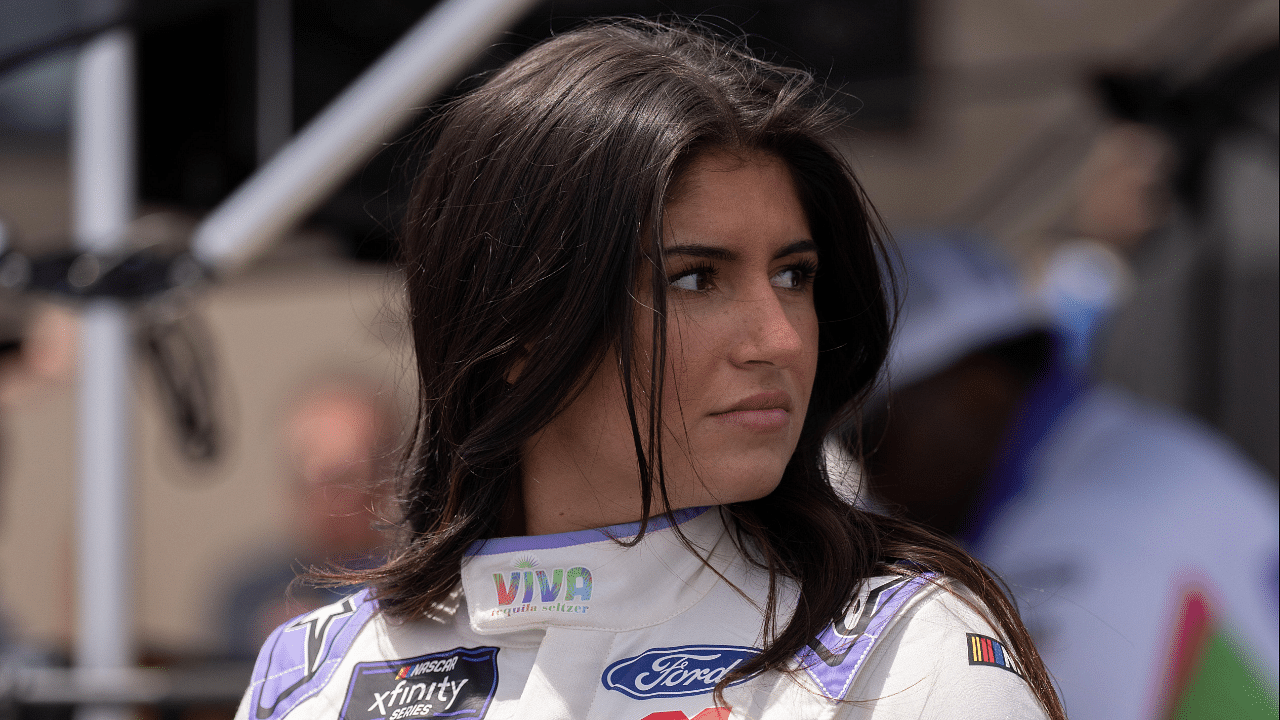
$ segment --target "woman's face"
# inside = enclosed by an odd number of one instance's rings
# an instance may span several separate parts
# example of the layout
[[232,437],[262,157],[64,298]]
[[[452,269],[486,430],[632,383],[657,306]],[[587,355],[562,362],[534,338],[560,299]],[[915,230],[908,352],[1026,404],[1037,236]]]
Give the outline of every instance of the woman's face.
[[[800,438],[817,365],[818,327],[812,283],[819,256],[787,165],[777,157],[764,153],[710,152],[694,159],[667,205],[664,232],[667,304],[667,362],[663,401],[663,457],[672,509],[749,500],[764,496],[775,488]],[[524,497],[527,534],[558,532],[638,520],[642,513],[634,445],[615,352],[610,353],[574,402],[524,447]],[[651,278],[641,277],[636,287],[636,346],[645,354],[635,359],[638,421],[644,435],[652,325]]]

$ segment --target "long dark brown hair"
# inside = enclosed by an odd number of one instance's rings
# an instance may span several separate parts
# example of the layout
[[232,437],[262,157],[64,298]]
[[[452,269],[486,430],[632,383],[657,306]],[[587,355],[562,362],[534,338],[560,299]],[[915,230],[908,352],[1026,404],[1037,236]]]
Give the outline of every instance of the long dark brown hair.
[[[666,283],[661,250],[664,207],[691,159],[711,149],[769,153],[785,161],[794,178],[823,265],[814,288],[820,340],[818,368],[801,438],[776,490],[758,500],[722,506],[738,542],[769,574],[764,651],[720,684],[766,669],[785,670],[790,658],[847,609],[861,580],[875,575],[938,572],[971,588],[1017,655],[1033,690],[1054,718],[1064,717],[1045,670],[1014,608],[983,567],[957,547],[910,523],[865,512],[840,498],[830,484],[821,449],[830,429],[853,422],[885,359],[890,337],[889,296],[880,274],[885,232],[848,166],[827,139],[844,119],[822,99],[810,74],[758,60],[747,51],[688,26],[624,19],[592,24],[537,45],[439,113],[425,138],[426,157],[412,196],[403,237],[403,266],[419,383],[418,419],[401,488],[403,542],[386,565],[355,578],[370,583],[383,611],[400,618],[432,613],[457,589],[466,550],[473,542],[497,536],[502,519],[518,511],[522,445],[573,400],[611,348],[616,350],[632,427],[644,517],[669,510],[662,460],[660,402],[666,351]],[[800,602],[781,630],[773,632],[784,577],[800,586]],[[653,308],[643,311],[634,300],[635,284],[651,265]],[[637,313],[652,312],[653,337],[636,338]]]

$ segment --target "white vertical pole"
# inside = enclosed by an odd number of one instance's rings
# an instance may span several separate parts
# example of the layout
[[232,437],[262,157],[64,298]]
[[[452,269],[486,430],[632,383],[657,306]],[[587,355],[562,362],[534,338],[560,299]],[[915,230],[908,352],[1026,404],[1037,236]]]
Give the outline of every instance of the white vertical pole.
[[[130,378],[130,330],[127,309],[115,300],[97,299],[87,303],[82,321],[79,463],[80,471],[76,664],[86,670],[132,666],[135,661],[131,597],[132,593],[130,451],[131,447]],[[85,251],[110,251],[121,247],[134,211],[133,40],[127,29],[107,33],[83,48],[77,75],[73,146],[73,220],[78,246]],[[126,708],[81,707],[77,720],[116,720],[129,716]]]

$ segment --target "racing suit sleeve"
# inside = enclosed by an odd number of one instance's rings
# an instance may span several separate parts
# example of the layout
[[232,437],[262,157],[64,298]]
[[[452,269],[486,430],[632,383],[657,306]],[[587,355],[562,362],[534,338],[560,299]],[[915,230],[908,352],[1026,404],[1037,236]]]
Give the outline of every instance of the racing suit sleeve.
[[[928,718],[932,720],[969,720],[973,718],[1020,720],[1047,718],[1047,714],[1021,674],[1021,668],[989,623],[952,592],[935,587],[924,592],[899,614],[875,647],[835,716],[838,720],[895,720],[899,718]],[[975,604],[982,605],[965,587],[951,586]]]

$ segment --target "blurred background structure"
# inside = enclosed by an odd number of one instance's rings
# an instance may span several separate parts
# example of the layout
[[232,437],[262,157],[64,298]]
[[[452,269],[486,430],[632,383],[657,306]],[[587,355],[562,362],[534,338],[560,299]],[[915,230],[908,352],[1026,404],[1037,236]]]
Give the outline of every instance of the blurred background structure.
[[[1280,255],[1277,229],[1277,72],[1275,46],[1280,12],[1273,0],[549,0],[527,5],[510,29],[477,57],[458,58],[460,81],[516,55],[524,47],[584,15],[676,12],[746,32],[762,51],[810,67],[856,112],[841,142],[877,207],[893,229],[962,226],[996,239],[1080,329],[1076,360],[1123,387],[1198,415],[1232,439],[1274,477],[1280,469]],[[19,255],[75,276],[73,117],[77,55],[106,29],[133,32],[135,206],[127,246],[162,260],[168,283],[185,286],[136,306],[130,461],[132,639],[144,663],[173,666],[224,656],[225,630],[219,621],[225,589],[243,557],[299,545],[305,537],[281,431],[301,385],[324,371],[370,377],[383,400],[413,396],[405,343],[398,325],[397,280],[387,263],[414,165],[412,126],[388,126],[386,145],[325,196],[297,227],[280,228],[269,249],[211,283],[168,282],[185,271],[176,261],[204,219],[436,4],[428,0],[141,0],[116,10],[97,2],[0,0],[0,286],[23,285]],[[0,609],[3,635],[53,663],[72,656],[77,631],[77,397],[81,305],[58,295],[0,294]]]

